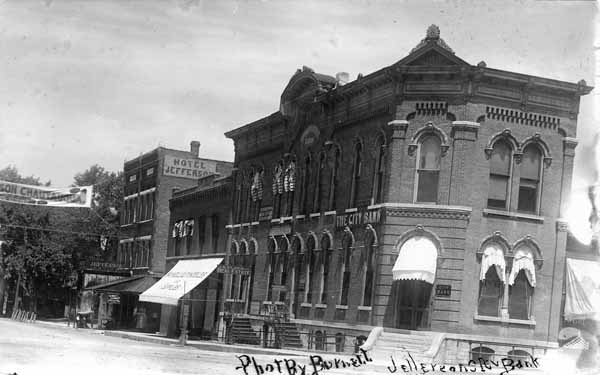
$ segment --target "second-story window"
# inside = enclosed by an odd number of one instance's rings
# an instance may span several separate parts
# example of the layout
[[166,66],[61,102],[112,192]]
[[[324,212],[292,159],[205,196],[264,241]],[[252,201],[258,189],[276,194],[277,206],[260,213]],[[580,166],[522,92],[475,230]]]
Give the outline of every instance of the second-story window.
[[489,192],[487,206],[491,208],[500,209],[504,210],[508,208],[508,200],[510,188],[510,184],[512,152],[510,147],[505,141],[499,141],[494,144],[490,160],[490,171]]
[[354,161],[353,165],[351,189],[349,207],[356,207],[359,191],[360,180],[362,169],[362,146],[360,142],[356,142],[354,149]]
[[428,203],[437,203],[440,167],[441,143],[439,138],[434,135],[428,135],[420,141],[419,150],[417,177],[417,193],[416,191],[417,202]]
[[322,201],[324,200],[324,188],[326,184],[323,182],[325,171],[325,166],[326,164],[325,159],[325,155],[323,152],[319,157],[317,172],[317,176],[315,185],[314,204],[314,212],[321,212]]
[[218,252],[219,234],[220,231],[219,224],[220,226],[218,214],[217,216],[216,214],[211,217],[212,241],[212,250],[213,254]]
[[333,167],[330,186],[330,190],[329,199],[330,199],[329,206],[329,210],[336,210],[336,199],[338,186],[338,182],[339,178],[338,178],[341,159],[341,153],[340,149],[336,146],[333,156]]
[[304,175],[303,179],[302,198],[302,214],[308,214],[309,206],[309,192],[310,182],[311,160],[310,155],[306,155],[304,162]]
[[379,137],[377,141],[377,153],[378,151],[375,167],[375,174],[373,186],[373,192],[372,203],[379,203],[383,202],[383,187],[385,172],[385,154],[386,148],[385,141],[383,137]]
[[518,210],[521,211],[533,213],[538,213],[540,189],[541,153],[538,147],[534,144],[530,144],[523,150],[523,154],[520,169],[519,193],[518,200]]

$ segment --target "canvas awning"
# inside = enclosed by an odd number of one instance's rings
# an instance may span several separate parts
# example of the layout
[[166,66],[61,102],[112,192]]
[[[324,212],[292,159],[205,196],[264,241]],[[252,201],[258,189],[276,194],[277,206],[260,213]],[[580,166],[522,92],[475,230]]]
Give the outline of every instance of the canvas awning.
[[217,267],[222,262],[223,258],[209,258],[203,259],[181,260],[164,276],[154,285],[138,297],[140,301],[171,305],[177,305],[180,298],[193,289],[211,274]]
[[578,320],[591,319],[600,321],[600,262],[567,258],[566,281],[566,298],[564,310],[564,314],[565,320]]
[[124,278],[99,285],[92,286],[84,289],[99,292],[126,293],[135,294],[141,294],[157,282],[159,278],[157,276],[147,275],[140,275],[138,276]]
[[494,266],[500,280],[505,284],[505,271],[506,265],[503,250],[494,245],[490,245],[484,250],[482,258],[480,276],[480,280],[485,280],[486,273],[487,273],[490,267]]
[[393,280],[422,280],[427,282],[433,284],[435,278],[437,263],[437,249],[434,243],[426,237],[413,237],[406,241],[402,246],[396,261],[392,270]]

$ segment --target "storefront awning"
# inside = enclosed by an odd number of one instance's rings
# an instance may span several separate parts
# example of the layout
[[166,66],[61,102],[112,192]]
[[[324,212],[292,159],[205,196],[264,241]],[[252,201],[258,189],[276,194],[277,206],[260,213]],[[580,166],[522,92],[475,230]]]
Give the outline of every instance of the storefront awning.
[[84,289],[99,292],[126,293],[139,294],[144,292],[158,281],[159,277],[148,275],[141,275],[121,279],[103,284],[86,288]]
[[180,298],[193,289],[211,274],[217,267],[222,262],[223,258],[209,258],[205,259],[181,260],[164,276],[154,285],[149,289],[139,296],[139,300],[143,302],[150,302],[171,305],[177,305]]
[[392,270],[394,280],[422,280],[427,282],[433,284],[435,278],[437,263],[437,249],[433,242],[427,238],[423,237],[413,237],[405,242],[401,248],[397,259]]
[[567,258],[566,283],[566,298],[564,310],[564,314],[565,320],[578,320],[591,319],[600,321],[600,262],[575,259]]

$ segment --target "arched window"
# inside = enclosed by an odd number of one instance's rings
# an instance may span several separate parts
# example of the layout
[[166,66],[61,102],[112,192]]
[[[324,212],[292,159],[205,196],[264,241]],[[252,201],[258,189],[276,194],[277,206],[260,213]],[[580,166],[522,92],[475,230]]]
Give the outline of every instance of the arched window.
[[322,237],[321,242],[321,262],[322,266],[321,279],[321,290],[320,303],[327,304],[329,287],[327,284],[329,271],[329,266],[331,242],[329,234],[325,233]]
[[251,217],[249,221],[258,221],[259,212],[262,204],[263,194],[263,173],[262,169],[260,169],[255,171],[252,180],[252,184],[250,189],[250,193],[253,204]]
[[[289,254],[289,241],[286,236],[282,236],[280,242],[280,248],[279,246],[280,252],[279,271],[280,275],[279,284],[282,286],[286,286],[287,283]],[[284,303],[286,296],[285,291],[281,290],[279,294],[279,301]]]
[[421,140],[419,147],[419,151],[417,177],[417,202],[433,203],[437,203],[438,188],[439,182],[441,143],[440,139],[434,135],[428,135]]
[[284,191],[286,194],[286,210],[285,214],[288,216],[294,215],[293,214],[294,194],[296,186],[296,172],[295,161],[291,160],[288,164],[285,170],[284,177]]
[[529,320],[531,316],[532,299],[534,288],[536,284],[535,269],[532,252],[528,248],[524,247],[515,251],[511,273],[509,277],[508,283],[510,287],[509,292],[509,298],[508,311],[510,319],[516,319]]
[[282,163],[278,163],[274,168],[272,185],[273,203],[273,217],[281,217],[281,198],[284,191],[284,174],[283,167]]
[[508,209],[509,193],[510,189],[512,157],[512,151],[510,146],[507,142],[500,140],[494,144],[491,154],[490,161],[490,185],[487,205],[491,208],[504,210]]
[[308,214],[309,206],[308,201],[309,203],[309,192],[310,182],[311,160],[310,155],[307,155],[304,160],[304,173],[302,193],[302,205],[301,209],[303,214]]
[[346,226],[342,240],[342,245],[343,257],[341,267],[341,281],[340,285],[341,291],[339,301],[340,305],[348,306],[348,297],[350,285],[351,269],[351,252],[354,245],[354,238],[352,233],[350,229]]
[[341,159],[341,152],[339,147],[335,147],[333,158],[333,166],[331,178],[329,198],[329,210],[336,210],[336,198],[337,194],[336,194],[338,187],[338,177]]
[[324,334],[320,331],[319,330],[315,332],[314,337],[314,341],[315,349],[318,350],[325,350],[325,341]]
[[312,302],[313,296],[316,294],[315,283],[313,280],[315,274],[316,268],[316,253],[315,255],[316,242],[314,234],[309,234],[307,239],[306,248],[306,288],[305,286],[306,293],[305,298],[305,302],[309,303]]
[[268,270],[267,295],[267,300],[271,301],[273,296],[272,289],[274,281],[276,257],[277,245],[276,241],[274,237],[270,237],[268,241],[268,249],[267,260],[265,265]]
[[376,143],[378,152],[376,161],[375,170],[375,174],[374,178],[373,187],[372,200],[373,204],[383,202],[383,181],[385,174],[385,160],[386,148],[384,136],[380,136]]
[[371,306],[372,302],[373,285],[375,268],[375,257],[376,235],[374,228],[370,225],[368,225],[365,231],[365,247],[363,251],[364,256],[361,260],[361,264],[365,264],[364,284],[364,288],[362,302],[362,306]]
[[508,358],[513,360],[515,362],[521,360],[521,361],[530,359],[530,353],[524,350],[517,349],[513,349],[507,353]]
[[314,212],[321,212],[322,203],[324,200],[324,191],[326,184],[324,181],[325,170],[326,164],[325,155],[323,152],[319,157],[317,173],[317,177],[315,185],[314,204]]
[[519,195],[518,198],[518,210],[526,212],[537,213],[539,210],[540,185],[541,165],[542,155],[540,149],[534,144],[530,144],[524,148],[520,169]]
[[359,191],[360,179],[362,171],[362,145],[358,140],[354,147],[354,161],[353,166],[351,187],[349,207],[356,207]]
[[502,305],[502,301],[504,293],[505,273],[505,264],[504,253],[501,247],[495,244],[488,244],[485,248],[482,255],[480,277],[480,284],[478,304],[478,314],[488,316],[500,316],[500,310]]
[[342,352],[344,351],[345,335],[342,333],[337,333],[335,336],[336,353],[337,352]]
[[493,360],[495,352],[493,349],[486,347],[482,346],[478,346],[476,347],[471,349],[471,354],[470,359],[477,362],[478,364],[479,359],[486,360]]

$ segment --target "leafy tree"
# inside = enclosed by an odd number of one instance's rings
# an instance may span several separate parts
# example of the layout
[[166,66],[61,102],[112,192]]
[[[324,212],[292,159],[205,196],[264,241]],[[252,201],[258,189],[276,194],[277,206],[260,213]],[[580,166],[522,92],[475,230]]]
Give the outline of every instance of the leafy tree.
[[[63,208],[40,206],[31,206],[0,202],[0,238],[4,240],[0,260],[0,279],[7,279],[15,288],[18,283],[31,302],[30,308],[36,311],[36,307],[38,293],[48,287],[62,287],[74,272],[81,271],[87,260],[98,259],[108,260],[118,245],[118,214],[122,200],[123,174],[105,171],[101,166],[95,165],[74,177],[75,186],[94,185],[93,208]],[[41,184],[39,178],[33,176],[23,177],[13,165],[0,170],[0,180],[37,185]],[[0,280],[0,306],[5,285]]]

